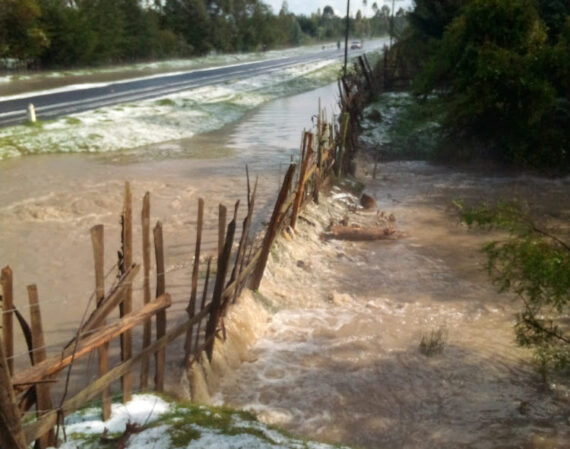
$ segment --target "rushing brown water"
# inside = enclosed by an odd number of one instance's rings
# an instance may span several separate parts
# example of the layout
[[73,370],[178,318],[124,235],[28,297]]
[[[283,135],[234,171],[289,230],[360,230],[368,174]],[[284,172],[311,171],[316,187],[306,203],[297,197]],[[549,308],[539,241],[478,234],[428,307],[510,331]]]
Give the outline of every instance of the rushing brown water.
[[[378,199],[379,208],[396,216],[399,229],[407,234],[403,240],[359,243],[320,242],[317,230],[306,224],[298,241],[281,245],[269,268],[270,274],[262,285],[259,293],[277,309],[266,333],[252,351],[251,360],[225,381],[218,400],[257,412],[263,419],[316,438],[373,448],[570,448],[570,400],[566,386],[543,384],[532,365],[529,352],[516,346],[512,329],[517,305],[508,295],[498,295],[482,271],[481,245],[491,237],[486,233],[470,231],[460,224],[451,205],[454,198],[493,200],[497,198],[522,197],[550,219],[566,227],[570,221],[570,179],[550,181],[531,177],[504,177],[437,167],[421,162],[395,162],[382,165],[378,179],[365,178],[368,191]],[[421,338],[441,329],[444,342],[443,352],[428,358],[418,350]],[[330,216],[342,217],[347,207],[334,214],[328,206],[314,209],[308,217],[325,227]],[[364,217],[348,213],[352,222],[367,221]]]
[[[163,222],[168,290],[174,300],[168,314],[182,317],[188,301],[194,249],[198,197],[205,198],[205,238],[202,256],[213,255],[217,250],[217,205],[223,203],[230,209],[236,200],[241,200],[243,214],[247,191],[245,169],[248,164],[252,182],[259,176],[259,185],[256,203],[258,225],[265,219],[273,203],[282,176],[292,156],[298,154],[302,128],[311,128],[311,116],[317,113],[319,96],[331,111],[334,104],[336,86],[330,86],[269,103],[247,114],[244,119],[215,132],[180,141],[174,141],[112,153],[38,155],[0,161],[0,267],[10,265],[14,272],[16,306],[28,317],[27,285],[34,283],[38,286],[48,352],[53,355],[72,337],[87,309],[92,310],[94,304],[89,302],[94,286],[93,260],[89,229],[96,224],[105,224],[106,272],[116,263],[120,240],[120,219],[125,181],[129,181],[133,190],[135,230],[135,261],[141,261],[140,209],[144,192],[151,191],[151,220]],[[92,380],[96,361],[92,360],[90,366],[79,368],[74,380],[76,390]],[[172,348],[170,379],[175,391],[179,378],[180,348]],[[17,333],[16,361],[21,367],[27,364],[24,339]],[[135,291],[135,307],[142,302],[139,285]],[[108,287],[114,279],[111,275],[107,280]]]
[[[300,239],[279,247],[260,292],[277,310],[266,332],[252,352],[251,361],[225,380],[219,401],[257,411],[262,418],[304,434],[336,442],[375,448],[560,448],[570,447],[568,395],[563,386],[549,385],[546,390],[531,365],[529,353],[515,346],[512,327],[516,305],[509,297],[497,295],[481,269],[482,256],[477,251],[488,235],[468,230],[459,224],[450,204],[453,198],[482,199],[518,196],[526,198],[541,215],[556,223],[568,223],[570,179],[547,180],[531,177],[485,175],[432,166],[421,161],[383,164],[375,181],[362,174],[381,209],[394,213],[406,238],[397,241],[356,244],[319,241],[317,228],[300,226]],[[153,219],[164,222],[168,289],[175,299],[169,315],[183,315],[188,297],[198,196],[205,197],[208,234],[205,252],[214,253],[217,205],[245,199],[244,164],[249,164],[252,175],[260,175],[259,223],[267,216],[285,166],[298,149],[302,127],[310,127],[309,117],[316,113],[318,96],[333,102],[334,86],[264,105],[240,121],[217,132],[184,140],[111,154],[34,156],[0,162],[0,265],[11,264],[15,274],[17,305],[27,314],[26,284],[38,283],[47,341],[52,353],[71,337],[85,309],[94,284],[89,229],[97,223],[105,224],[107,268],[114,264],[120,239],[119,220],[124,180],[132,183],[136,212],[145,191],[151,191]],[[443,353],[427,358],[417,351],[421,337],[437,329],[446,330]],[[327,225],[330,215],[346,213],[338,205],[313,209],[307,216],[319,226]],[[171,390],[177,390],[181,348],[173,348],[169,357]],[[92,380],[93,365],[80,367],[73,384],[77,389]],[[22,345],[17,349],[19,363],[25,363]],[[134,241],[141,241],[138,229]]]

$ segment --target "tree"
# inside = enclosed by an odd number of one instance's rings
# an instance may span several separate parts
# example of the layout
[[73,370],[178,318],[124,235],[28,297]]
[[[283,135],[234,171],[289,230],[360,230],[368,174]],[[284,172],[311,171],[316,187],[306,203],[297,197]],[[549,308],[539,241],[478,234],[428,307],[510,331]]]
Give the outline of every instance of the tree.
[[487,265],[488,273],[501,292],[511,292],[515,294],[521,307],[516,319],[515,330],[518,343],[523,346],[533,347],[544,375],[549,368],[563,369],[570,366],[570,325],[566,317],[570,312],[570,246],[552,231],[539,227],[520,203],[500,203],[494,207],[486,205],[474,208],[466,208],[460,203],[456,203],[460,208],[463,220],[470,226],[475,225],[507,231],[509,236],[506,240],[489,242],[483,249],[488,258]]
[[[452,138],[475,137],[487,150],[485,155],[506,163],[538,168],[555,167],[559,169],[570,165],[570,156],[567,151],[568,132],[553,134],[551,118],[559,108],[559,91],[549,78],[551,74],[545,70],[549,56],[545,27],[532,0],[472,0],[462,8],[455,19],[447,26],[434,54],[416,82],[417,93],[425,94],[436,89],[444,92],[448,110],[445,125]],[[565,123],[564,130],[570,126],[570,118],[560,118]]]
[[49,46],[49,40],[44,31],[40,26],[41,10],[37,2],[33,0],[0,0],[0,58],[11,58],[18,59],[22,61],[30,61],[37,57],[45,47]]

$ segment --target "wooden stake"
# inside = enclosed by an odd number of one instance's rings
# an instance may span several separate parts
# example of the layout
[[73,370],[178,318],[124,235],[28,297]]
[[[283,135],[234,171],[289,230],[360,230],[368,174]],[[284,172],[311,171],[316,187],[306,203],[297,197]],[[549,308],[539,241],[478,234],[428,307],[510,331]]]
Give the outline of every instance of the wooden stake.
[[13,311],[14,307],[13,298],[13,274],[12,270],[8,265],[1,270],[0,283],[2,287],[2,332],[4,344],[4,353],[7,359],[7,366],[11,375],[14,373],[13,359],[14,351],[13,328]]
[[[93,249],[95,272],[96,296],[96,303],[98,308],[105,299],[105,288],[104,284],[105,280],[104,267],[104,229],[103,225],[97,225],[91,229],[91,237]],[[99,378],[107,372],[109,367],[108,352],[108,344],[98,348]],[[105,388],[102,393],[102,418],[104,422],[109,419],[111,415],[111,405],[110,388]],[[100,324],[104,325],[105,321]]]
[[306,182],[305,178],[310,160],[311,160],[312,154],[313,140],[314,136],[312,133],[308,133],[307,144],[306,146],[305,157],[302,161],[297,191],[293,205],[291,219],[291,227],[295,230],[297,218],[304,195],[305,182]]
[[[204,200],[199,197],[198,206],[198,213],[197,228],[194,260],[192,276],[191,294],[187,311],[189,318],[192,319],[195,314],[196,302],[198,285],[199,265],[201,250],[201,245],[204,211]],[[188,359],[192,346],[192,339],[193,327],[190,327],[187,333],[185,346],[186,360]]]
[[[156,265],[157,274],[156,289],[156,296],[159,297],[165,293],[165,268],[162,223],[158,221],[153,231],[154,237]],[[156,360],[155,383],[155,390],[159,392],[164,392],[164,378],[166,358],[166,352],[164,346],[156,353],[155,362]],[[166,312],[163,310],[157,314],[156,321],[156,337],[159,341],[166,333]]]
[[[246,250],[253,213],[258,182],[258,177],[256,180],[252,194],[251,192],[249,178],[249,174],[247,171],[248,201],[248,212],[246,217],[244,220],[242,234],[240,240],[236,257],[235,265],[230,278],[230,284],[238,278],[243,268]],[[233,302],[235,302],[240,289],[236,288]]]
[[[232,220],[228,226],[225,243],[222,254],[218,261],[216,277],[212,301],[212,306],[210,315],[206,329],[206,340],[208,340],[215,335],[217,326],[222,313],[222,295],[224,288],[225,279],[231,255],[231,251],[236,227],[236,221]],[[212,338],[206,349],[207,356],[211,361],[214,345],[214,338]]]
[[[132,265],[133,261],[133,237],[132,204],[132,197],[130,184],[126,181],[122,222],[122,239],[123,269]],[[129,331],[121,336],[121,359],[124,361],[130,359],[132,355],[132,333]],[[132,286],[128,286],[126,291],[124,300],[119,304],[120,318],[132,312]],[[132,396],[132,374],[128,373],[122,378],[123,402],[125,403],[131,400]]]
[[[207,297],[209,281],[212,257],[208,257],[207,268],[204,286],[201,304],[200,307],[200,312],[202,313],[205,307]],[[198,321],[197,328],[194,350],[194,354],[196,354],[198,349],[199,340],[201,325],[202,321]],[[188,357],[186,361],[188,364]]]
[[[30,308],[34,365],[42,362],[46,360],[46,353],[41,316],[38,293],[36,285],[27,286]],[[36,405],[39,417],[52,409],[52,402],[49,384],[39,384],[35,386],[36,394]],[[55,444],[53,428],[39,438],[40,449],[44,449]]]
[[259,288],[267,262],[271,246],[276,235],[280,224],[283,218],[282,216],[281,209],[287,198],[287,195],[295,172],[296,166],[295,164],[291,164],[286,174],[274,208],[272,216],[263,241],[261,253],[254,272],[252,278],[250,286],[254,290],[260,289]]
[[218,257],[220,257],[223,249],[225,237],[225,233],[227,222],[227,209],[224,205],[220,204],[219,207],[219,212],[218,235]]
[[[141,213],[142,231],[143,272],[143,298],[144,304],[148,304],[151,300],[150,274],[151,266],[151,251],[150,228],[150,193],[146,191],[143,201],[143,205]],[[141,390],[148,390],[149,378],[149,366],[150,362],[148,356],[142,359],[141,367],[140,386]],[[142,349],[147,348],[151,343],[151,336],[152,332],[151,325],[151,318],[144,322],[143,333],[143,338]]]
[[0,336],[0,447],[8,449],[27,449],[26,438],[21,424],[19,411],[17,406],[13,388],[10,369],[7,362],[4,342]]

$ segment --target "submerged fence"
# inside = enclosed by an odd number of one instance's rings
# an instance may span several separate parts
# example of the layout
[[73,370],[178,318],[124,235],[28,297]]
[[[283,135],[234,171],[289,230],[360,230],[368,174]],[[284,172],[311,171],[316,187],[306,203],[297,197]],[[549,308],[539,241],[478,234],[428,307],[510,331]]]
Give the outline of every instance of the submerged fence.
[[[142,201],[140,225],[142,229],[142,264],[133,261],[133,201],[129,183],[125,185],[123,210],[121,216],[122,242],[117,263],[106,272],[104,264],[104,226],[99,224],[91,229],[94,266],[95,290],[89,301],[91,312],[81,320],[73,338],[56,356],[47,357],[42,325],[40,294],[35,284],[28,287],[30,318],[29,322],[20,314],[13,292],[13,272],[8,266],[1,271],[2,303],[2,334],[0,338],[0,447],[24,449],[35,440],[41,449],[55,443],[65,416],[97,397],[101,398],[101,410],[104,420],[111,414],[110,385],[121,379],[123,400],[128,402],[134,389],[164,391],[166,347],[175,340],[184,338],[185,359],[189,365],[203,357],[211,358],[216,339],[224,339],[222,319],[229,305],[234,303],[244,288],[259,289],[273,241],[281,229],[288,225],[294,228],[304,204],[309,201],[319,201],[319,192],[334,172],[340,174],[354,149],[353,128],[356,124],[350,116],[359,89],[343,78],[341,90],[341,104],[343,111],[339,124],[327,120],[325,112],[319,109],[315,133],[304,132],[299,162],[290,165],[285,175],[268,224],[261,239],[253,239],[251,233],[257,187],[257,180],[252,187],[248,173],[246,214],[239,233],[237,220],[240,203],[235,204],[228,224],[226,207],[220,205],[218,213],[218,256],[207,258],[205,276],[200,280],[201,250],[205,204],[203,198],[198,199],[197,225],[188,305],[186,309],[187,319],[173,327],[168,326],[167,310],[171,303],[165,271],[162,224],[157,222],[151,232],[150,193],[146,193]],[[95,352],[98,356],[98,379],[70,398],[66,395],[71,366],[80,359]],[[28,348],[30,367],[17,372],[14,365],[14,322],[20,326]],[[142,270],[142,308],[133,311],[133,283]],[[120,362],[110,367],[109,342],[120,338]],[[52,403],[51,387],[57,381],[63,381],[65,394],[59,404]],[[358,79],[373,83],[372,73],[366,60],[362,60]],[[133,331],[136,327],[142,331],[142,349],[135,354],[133,350]],[[155,292],[151,291],[151,270],[152,246],[154,246]],[[111,274],[118,275],[111,287],[106,288],[105,283]],[[120,318],[107,324],[109,316],[118,309]],[[21,420],[35,407],[33,420]],[[134,380],[134,367],[140,371],[140,377]],[[154,380],[149,379],[153,363]]]

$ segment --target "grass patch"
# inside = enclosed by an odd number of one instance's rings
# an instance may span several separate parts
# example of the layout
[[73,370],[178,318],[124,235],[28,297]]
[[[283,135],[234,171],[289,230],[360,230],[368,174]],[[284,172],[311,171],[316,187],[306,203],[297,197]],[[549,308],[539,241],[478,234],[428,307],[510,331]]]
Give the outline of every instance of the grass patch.
[[397,158],[408,159],[428,159],[434,156],[442,140],[440,123],[444,114],[443,103],[436,97],[419,100],[407,94],[397,93],[386,93],[381,96],[378,101],[368,106],[364,112],[362,140],[364,144],[381,152],[382,156],[391,159]]
[[446,343],[447,339],[447,330],[442,327],[435,330],[431,330],[428,334],[423,334],[419,346],[419,352],[426,356],[429,357],[442,353]]
[[174,106],[177,104],[171,99],[160,99],[155,102],[156,105],[161,106]]
[[78,125],[82,123],[83,122],[79,119],[75,117],[69,117],[67,118],[66,119],[66,124],[71,125]]

